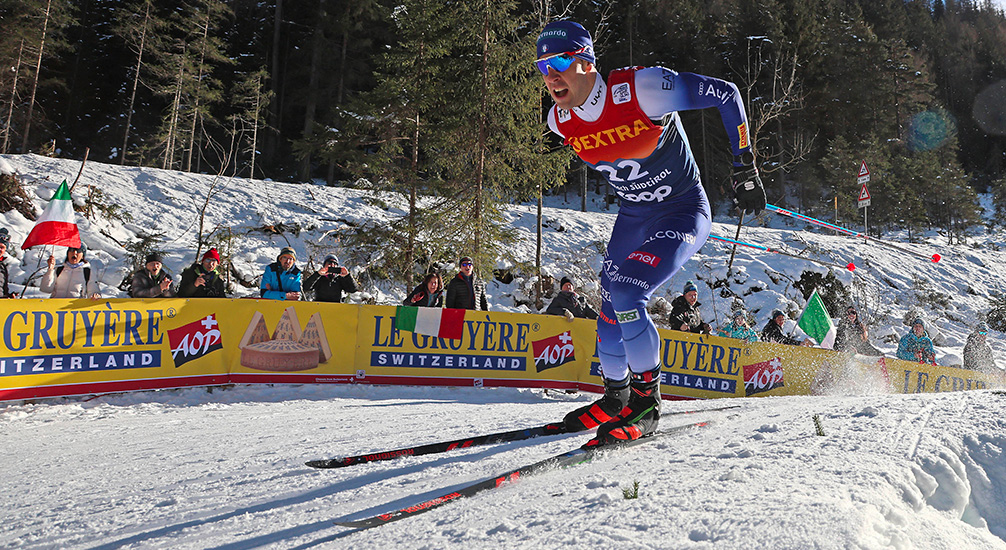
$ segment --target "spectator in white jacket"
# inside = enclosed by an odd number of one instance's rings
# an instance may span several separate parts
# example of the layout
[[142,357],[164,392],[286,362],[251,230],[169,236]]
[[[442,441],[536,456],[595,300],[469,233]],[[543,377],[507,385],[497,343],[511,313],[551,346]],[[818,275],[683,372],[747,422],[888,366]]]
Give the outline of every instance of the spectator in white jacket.
[[41,281],[39,289],[43,292],[49,292],[51,298],[87,298],[96,299],[100,298],[96,278],[91,272],[91,268],[85,259],[86,247],[82,242],[80,248],[68,248],[64,264],[58,268],[55,267],[55,259],[51,254],[47,261],[48,268]]

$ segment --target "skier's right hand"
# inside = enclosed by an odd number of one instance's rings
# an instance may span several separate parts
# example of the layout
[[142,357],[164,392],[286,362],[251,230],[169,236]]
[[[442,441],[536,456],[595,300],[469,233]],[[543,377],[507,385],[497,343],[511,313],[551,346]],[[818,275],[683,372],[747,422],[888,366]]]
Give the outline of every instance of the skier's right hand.
[[767,201],[763,185],[761,181],[757,167],[753,164],[753,156],[750,164],[735,165],[733,170],[732,185],[734,193],[734,204],[743,211],[752,211],[757,215],[766,205]]

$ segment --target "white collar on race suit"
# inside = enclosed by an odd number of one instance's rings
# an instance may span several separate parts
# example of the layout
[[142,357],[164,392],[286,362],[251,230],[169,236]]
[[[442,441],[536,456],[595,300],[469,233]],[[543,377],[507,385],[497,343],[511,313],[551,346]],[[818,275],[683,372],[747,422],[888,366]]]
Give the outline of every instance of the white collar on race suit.
[[602,114],[606,100],[606,83],[599,73],[595,73],[595,83],[587,99],[583,105],[573,108],[573,111],[577,117],[584,121],[591,122],[598,120]]

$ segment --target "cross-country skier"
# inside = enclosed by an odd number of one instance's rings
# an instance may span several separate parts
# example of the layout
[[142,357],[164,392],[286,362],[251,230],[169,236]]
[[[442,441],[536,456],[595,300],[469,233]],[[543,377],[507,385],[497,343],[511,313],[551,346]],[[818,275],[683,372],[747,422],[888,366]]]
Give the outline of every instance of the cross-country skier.
[[597,71],[591,36],[582,26],[569,20],[548,23],[537,38],[537,66],[555,105],[548,113],[548,125],[586,163],[601,172],[622,200],[601,270],[602,308],[597,322],[598,350],[606,392],[599,401],[569,413],[564,420],[569,431],[598,428],[596,443],[636,439],[655,430],[660,416],[660,338],[645,306],[654,290],[669,279],[702,246],[709,233],[712,214],[677,111],[718,107],[734,153],[733,186],[737,208],[757,212],[765,207],[766,199],[751,150],[744,107],[737,87],[730,82],[690,73],[681,73],[660,67],[615,69],[605,81]]

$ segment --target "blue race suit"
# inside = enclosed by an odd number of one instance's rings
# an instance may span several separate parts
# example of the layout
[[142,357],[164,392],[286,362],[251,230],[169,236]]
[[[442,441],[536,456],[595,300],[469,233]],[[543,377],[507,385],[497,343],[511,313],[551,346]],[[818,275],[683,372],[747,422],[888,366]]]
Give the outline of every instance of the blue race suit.
[[549,113],[549,125],[588,165],[601,172],[622,200],[602,266],[601,281],[602,308],[598,320],[598,354],[605,379],[622,380],[631,371],[640,375],[659,365],[660,338],[645,306],[653,292],[668,280],[706,242],[711,224],[709,203],[677,111],[718,107],[736,156],[749,151],[746,117],[738,89],[731,83],[690,73],[679,73],[659,67],[635,68],[612,70],[606,84],[599,74],[585,104],[567,111],[554,106]]

